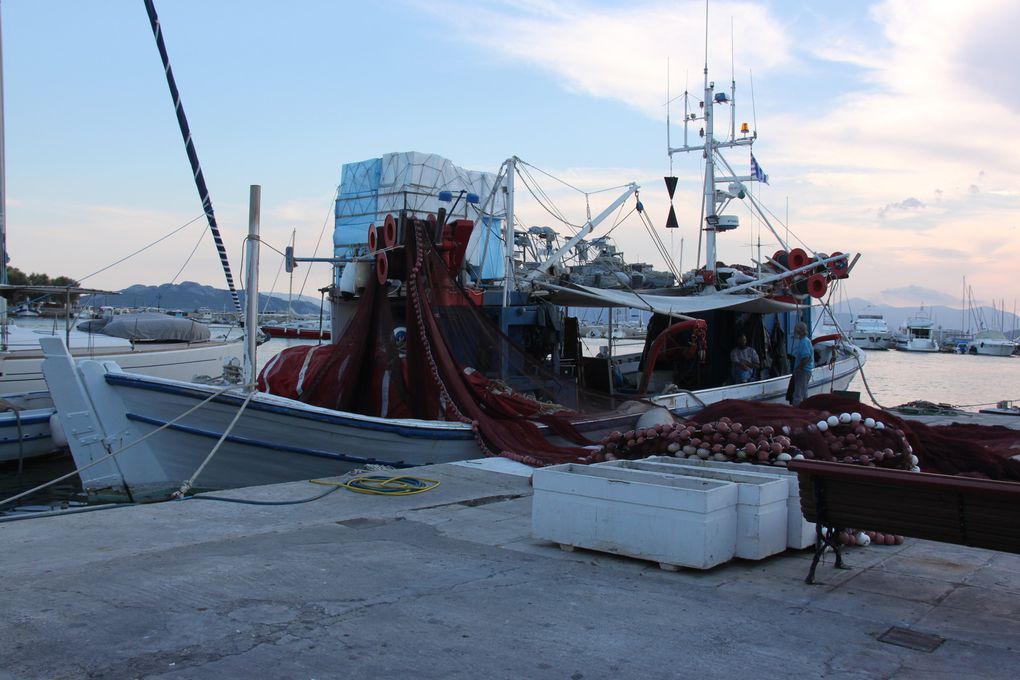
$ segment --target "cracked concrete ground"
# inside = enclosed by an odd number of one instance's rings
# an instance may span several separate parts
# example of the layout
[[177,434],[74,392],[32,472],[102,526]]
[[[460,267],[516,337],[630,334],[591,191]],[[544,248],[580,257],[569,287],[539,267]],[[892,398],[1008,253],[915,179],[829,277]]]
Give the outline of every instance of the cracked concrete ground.
[[[850,572],[820,566],[821,586],[804,585],[811,552],[790,552],[759,562],[735,561],[709,571],[663,572],[654,564],[586,551],[566,552],[530,537],[530,489],[525,478],[456,465],[418,469],[415,473],[443,481],[439,489],[413,497],[375,497],[340,491],[311,504],[271,507],[194,500],[0,524],[0,640],[0,678],[379,678],[678,678],[1011,678],[1020,666],[1020,556],[911,540],[901,545],[849,550]],[[266,501],[315,496],[322,488],[299,482],[218,494]],[[894,626],[945,638],[933,653],[883,643],[877,638]]]

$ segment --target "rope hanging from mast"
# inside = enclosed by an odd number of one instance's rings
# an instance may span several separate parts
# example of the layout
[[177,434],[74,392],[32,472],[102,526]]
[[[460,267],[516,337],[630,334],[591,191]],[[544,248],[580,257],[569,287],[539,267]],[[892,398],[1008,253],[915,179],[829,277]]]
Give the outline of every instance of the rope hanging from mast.
[[197,188],[219,256],[226,280],[236,311],[241,315],[242,309],[231,271],[227,254],[216,220],[210,197],[194,144],[190,129],[172,71],[167,50],[163,39],[159,20],[152,0],[143,0],[163,65],[170,93],[173,100],[176,114]]

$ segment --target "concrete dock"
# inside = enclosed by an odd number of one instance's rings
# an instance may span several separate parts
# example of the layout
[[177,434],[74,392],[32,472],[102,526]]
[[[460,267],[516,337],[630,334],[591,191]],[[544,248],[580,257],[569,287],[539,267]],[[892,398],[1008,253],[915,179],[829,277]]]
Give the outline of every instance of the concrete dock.
[[[760,562],[735,561],[709,571],[666,572],[649,563],[587,551],[568,552],[530,537],[530,488],[526,477],[490,471],[466,463],[415,469],[413,474],[442,481],[438,489],[414,496],[381,498],[340,490],[313,503],[256,507],[197,499],[1,524],[0,678],[550,678],[575,680],[598,678],[1015,678],[1020,664],[1020,556],[907,539],[903,545],[848,549],[849,571],[833,570],[831,555],[819,569],[820,586],[804,584],[811,551],[789,552]],[[215,494],[257,500],[301,499],[323,492],[322,485],[291,483]],[[895,645],[895,628],[909,629]]]

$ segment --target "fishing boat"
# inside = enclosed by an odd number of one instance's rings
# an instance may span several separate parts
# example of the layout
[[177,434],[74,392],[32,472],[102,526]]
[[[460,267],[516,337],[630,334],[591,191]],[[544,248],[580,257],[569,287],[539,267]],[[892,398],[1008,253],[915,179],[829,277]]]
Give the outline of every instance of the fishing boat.
[[[746,199],[767,222],[767,216],[745,185],[765,179],[752,155],[747,173],[735,173],[721,151],[750,146],[758,136],[743,126],[717,141],[713,129],[714,107],[732,106],[736,93],[715,92],[706,75],[703,114],[685,113],[685,143],[669,154],[693,152],[706,160],[704,221],[695,228],[706,237],[706,260],[693,271],[675,273],[676,285],[661,289],[606,289],[570,281],[565,263],[578,244],[630,199],[638,217],[651,225],[634,183],[560,246],[528,259],[527,229],[517,229],[514,186],[534,176],[518,172],[526,163],[514,155],[495,173],[467,171],[434,154],[398,153],[344,166],[336,206],[334,281],[330,294],[332,342],[326,345],[289,348],[269,361],[259,377],[257,391],[196,385],[126,373],[110,362],[71,363],[58,339],[47,339],[45,371],[87,493],[94,498],[152,500],[194,490],[276,482],[341,473],[370,462],[401,467],[486,455],[502,455],[535,465],[599,460],[605,434],[630,429],[661,408],[681,416],[723,399],[784,401],[790,378],[789,355],[794,324],[811,320],[812,303],[849,275],[858,257],[793,249],[769,223],[782,249],[750,266],[718,263],[715,238],[739,226],[736,216],[722,213],[730,201]],[[577,319],[565,311],[582,307],[636,309],[647,315],[646,336],[636,351],[585,354]],[[835,342],[810,376],[809,394],[845,389],[865,359],[850,343]],[[762,359],[760,372],[750,382],[733,384],[729,353],[743,334]],[[704,123],[701,145],[686,144],[686,126],[697,119]],[[88,423],[88,437],[73,432],[70,413]],[[249,266],[257,267],[257,233],[249,236]],[[676,178],[666,178],[671,198]]]
[[[125,370],[145,375],[189,381],[202,376],[222,376],[225,366],[240,361],[242,336],[237,331],[232,338],[211,339],[205,327],[194,330],[186,320],[164,317],[143,321],[135,317],[118,318],[116,325],[128,328],[128,336],[84,331],[72,328],[57,329],[25,328],[2,320],[2,304],[0,304],[0,401],[5,409],[0,412],[0,462],[27,459],[60,451],[67,443],[59,432],[54,438],[55,410],[42,370],[43,353],[40,344],[40,338],[61,336],[75,360],[90,358],[114,361]],[[0,286],[0,292],[40,295],[55,293],[47,287]],[[59,289],[62,295],[68,290]]]

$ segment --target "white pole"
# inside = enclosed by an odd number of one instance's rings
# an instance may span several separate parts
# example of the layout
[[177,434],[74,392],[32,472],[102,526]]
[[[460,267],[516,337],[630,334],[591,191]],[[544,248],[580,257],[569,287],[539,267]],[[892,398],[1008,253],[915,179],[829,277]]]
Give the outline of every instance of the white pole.
[[5,174],[4,114],[3,83],[2,36],[2,29],[0,29],[0,283],[8,284],[7,265],[6,234],[6,197]]
[[246,348],[244,366],[244,384],[250,384],[254,383],[256,362],[258,303],[258,269],[261,185],[250,185],[250,191],[248,240],[246,246],[247,271],[246,276],[246,307],[245,330]]
[[705,139],[704,149],[706,165],[705,190],[704,200],[706,216],[706,222],[702,226],[706,231],[706,269],[714,273],[716,269],[716,225],[717,219],[715,197],[715,160],[714,156],[715,146],[713,138],[714,132],[713,98],[714,86],[708,82],[708,74],[706,65],[705,77],[706,81],[704,105]]
[[507,163],[506,187],[507,191],[506,202],[506,218],[504,228],[504,236],[505,254],[504,263],[505,269],[503,303],[503,307],[507,307],[509,303],[509,294],[513,286],[514,225],[514,185],[517,157],[512,157]]

